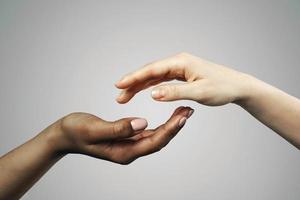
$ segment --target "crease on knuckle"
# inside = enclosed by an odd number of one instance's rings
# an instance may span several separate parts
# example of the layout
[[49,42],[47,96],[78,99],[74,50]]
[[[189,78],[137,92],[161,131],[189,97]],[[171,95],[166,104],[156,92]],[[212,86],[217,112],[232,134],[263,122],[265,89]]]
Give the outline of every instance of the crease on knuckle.
[[168,92],[170,97],[171,95],[173,98],[177,98],[179,96],[179,92],[177,87],[175,86],[171,86],[167,87],[167,94]]
[[112,132],[113,136],[117,138],[118,137],[123,133],[124,127],[123,123],[120,123],[116,122],[114,123],[113,124],[113,130]]
[[157,72],[158,73],[156,68],[152,66],[147,66],[147,68],[146,72],[149,77],[153,77],[152,78],[157,76]]

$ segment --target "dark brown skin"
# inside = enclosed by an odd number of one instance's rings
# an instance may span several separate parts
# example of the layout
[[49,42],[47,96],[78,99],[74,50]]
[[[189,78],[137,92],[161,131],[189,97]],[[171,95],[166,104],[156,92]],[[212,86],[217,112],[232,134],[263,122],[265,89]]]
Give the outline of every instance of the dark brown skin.
[[167,122],[153,130],[144,130],[146,126],[141,130],[135,131],[131,123],[135,118],[126,118],[111,122],[105,121],[93,115],[86,113],[72,113],[54,123],[44,130],[34,138],[0,158],[0,200],[10,200],[19,199],[35,183],[59,160],[69,153],[78,153],[113,162],[125,165],[130,163],[140,157],[159,151],[170,142],[170,141],[184,125],[187,118],[191,116],[193,109],[186,107],[178,107]]

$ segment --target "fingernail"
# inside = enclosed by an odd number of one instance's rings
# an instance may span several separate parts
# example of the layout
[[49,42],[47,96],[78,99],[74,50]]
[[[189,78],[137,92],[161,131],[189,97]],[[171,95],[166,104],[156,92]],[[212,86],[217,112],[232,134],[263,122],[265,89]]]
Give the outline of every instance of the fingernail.
[[157,99],[161,98],[165,95],[165,91],[161,89],[156,89],[152,91],[151,94],[153,98]]
[[190,118],[194,112],[194,109],[191,109],[188,114],[187,118]]
[[186,122],[187,118],[185,117],[184,117],[179,120],[178,127],[182,127]]
[[141,118],[138,118],[131,121],[132,130],[133,129],[134,131],[138,131],[142,130],[146,128],[148,124],[146,120]]

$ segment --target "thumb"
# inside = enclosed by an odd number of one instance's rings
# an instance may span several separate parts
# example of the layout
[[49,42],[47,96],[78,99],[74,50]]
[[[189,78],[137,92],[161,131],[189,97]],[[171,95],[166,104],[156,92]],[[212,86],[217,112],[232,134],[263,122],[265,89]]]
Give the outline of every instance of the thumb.
[[195,92],[193,88],[194,88],[194,82],[192,83],[184,83],[172,84],[168,84],[160,86],[155,87],[152,91],[151,95],[153,99],[160,101],[167,101],[182,100],[186,99],[190,100],[194,100]]
[[119,139],[131,137],[137,134],[146,128],[148,124],[146,120],[141,118],[125,118],[112,122],[107,122],[103,124],[102,125],[102,130],[101,139]]

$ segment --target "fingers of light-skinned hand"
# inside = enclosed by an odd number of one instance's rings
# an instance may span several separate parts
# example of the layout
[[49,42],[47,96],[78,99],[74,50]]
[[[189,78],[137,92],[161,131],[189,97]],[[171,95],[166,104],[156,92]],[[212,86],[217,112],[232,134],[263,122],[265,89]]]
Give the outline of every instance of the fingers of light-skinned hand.
[[154,152],[158,151],[168,144],[170,141],[179,131],[184,125],[186,120],[191,114],[192,109],[188,107],[183,107],[185,108],[180,108],[178,112],[173,114],[169,120],[164,124],[160,126],[152,132],[154,133],[152,134],[147,134],[150,135],[137,141],[135,145],[132,147],[132,151],[136,158],[137,157],[138,157],[150,154]]
[[169,81],[169,79],[164,80],[160,79],[155,79],[148,82],[141,83],[133,86],[129,88],[124,89],[119,95],[116,99],[117,102],[123,104],[123,103],[127,103],[130,99],[134,97],[136,93],[141,92],[139,91],[144,90],[154,85],[156,85],[163,81]]
[[152,98],[159,101],[167,101],[184,100],[182,99],[189,100],[197,100],[196,98],[201,91],[201,86],[200,88],[201,82],[200,84],[201,80],[189,83],[185,83],[167,84],[155,87],[152,91],[151,94]]
[[175,56],[163,60],[151,63],[140,69],[132,73],[125,76],[119,81],[115,84],[117,88],[122,89],[128,88],[139,83],[146,82],[150,80],[156,79],[160,79],[164,77],[169,76],[168,78],[180,78],[184,77],[183,69],[183,65],[182,60],[177,57],[179,56]]
[[94,127],[91,133],[94,136],[92,137],[95,141],[95,142],[103,140],[119,139],[131,137],[137,134],[146,128],[148,124],[146,120],[141,118],[125,118],[112,122],[102,121],[98,123],[97,123],[92,127]]

